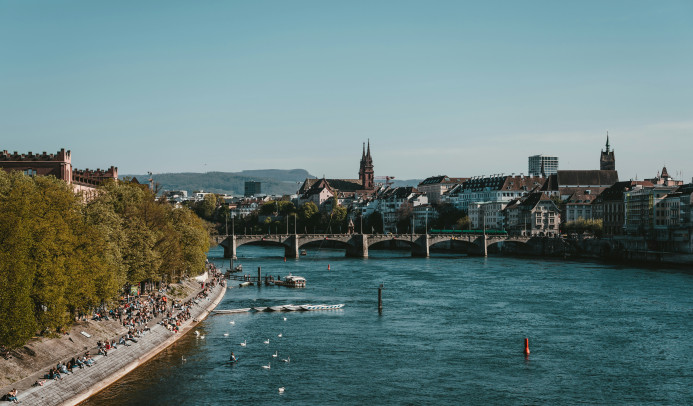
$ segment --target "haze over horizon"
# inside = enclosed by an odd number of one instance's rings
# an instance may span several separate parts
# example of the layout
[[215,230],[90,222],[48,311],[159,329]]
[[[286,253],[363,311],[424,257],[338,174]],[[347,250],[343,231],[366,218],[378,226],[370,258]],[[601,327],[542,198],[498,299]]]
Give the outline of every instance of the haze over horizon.
[[474,2],[358,1],[340,3],[315,1],[107,2],[0,1],[0,46],[4,51],[0,70],[0,150],[55,153],[61,148],[71,149],[75,168],[118,167],[120,173],[231,172],[259,169],[304,169],[317,177],[356,178],[363,142],[370,140],[376,176],[390,175],[400,179],[419,179],[441,174],[463,177],[504,173],[527,173],[527,156],[538,154],[559,156],[560,169],[597,169],[608,131],[621,180],[652,177],[665,165],[672,176],[690,183],[693,172],[690,159],[693,143],[693,1]]

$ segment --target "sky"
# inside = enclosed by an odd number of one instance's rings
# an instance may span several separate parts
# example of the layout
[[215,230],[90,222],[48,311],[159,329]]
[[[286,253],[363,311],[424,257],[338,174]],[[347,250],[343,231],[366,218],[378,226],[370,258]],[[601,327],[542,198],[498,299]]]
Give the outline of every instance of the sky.
[[527,172],[528,156],[539,154],[559,156],[559,169],[599,169],[599,158],[608,134],[621,180],[654,177],[665,164],[671,176],[691,182],[693,168],[693,1],[518,1],[368,0],[142,1],[0,0],[0,150],[56,153],[60,148],[71,149],[73,166],[79,169],[118,166],[120,174],[226,171],[233,172],[249,169],[306,169],[313,175],[331,178],[357,178],[363,142],[370,141],[376,175],[410,179],[446,174],[455,177]]

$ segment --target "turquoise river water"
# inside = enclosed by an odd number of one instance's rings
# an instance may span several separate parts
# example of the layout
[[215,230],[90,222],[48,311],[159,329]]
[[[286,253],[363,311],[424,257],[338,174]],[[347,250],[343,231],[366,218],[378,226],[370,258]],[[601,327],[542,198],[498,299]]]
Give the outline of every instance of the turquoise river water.
[[[484,258],[437,254],[427,258],[411,258],[407,252],[370,250],[370,259],[345,258],[341,250],[309,250],[307,256],[284,262],[281,248],[241,246],[238,253],[245,272],[255,276],[259,265],[265,273],[284,276],[290,272],[307,278],[306,289],[261,286],[240,288],[234,281],[217,309],[313,303],[346,304],[342,310],[305,312],[272,312],[212,315],[197,327],[204,339],[190,333],[149,362],[83,404],[88,405],[212,405],[231,404],[270,405],[579,404],[621,405],[644,404],[693,404],[693,271],[632,267],[583,262],[495,257]],[[229,265],[218,248],[210,251],[209,260],[226,269]],[[377,287],[384,283],[382,315],[377,311]],[[522,353],[525,337],[529,338],[531,354],[527,360]],[[234,365],[227,362],[231,350],[240,360]]]

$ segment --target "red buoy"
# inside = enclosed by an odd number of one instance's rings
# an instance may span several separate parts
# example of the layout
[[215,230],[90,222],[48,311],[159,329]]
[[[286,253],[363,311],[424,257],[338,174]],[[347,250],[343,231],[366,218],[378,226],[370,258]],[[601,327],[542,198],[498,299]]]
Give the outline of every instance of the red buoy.
[[284,262],[286,262],[286,255],[284,258]]
[[525,343],[524,354],[525,356],[529,356],[530,352],[528,341],[528,338],[525,338]]
[[330,270],[330,265],[329,263],[327,269]]

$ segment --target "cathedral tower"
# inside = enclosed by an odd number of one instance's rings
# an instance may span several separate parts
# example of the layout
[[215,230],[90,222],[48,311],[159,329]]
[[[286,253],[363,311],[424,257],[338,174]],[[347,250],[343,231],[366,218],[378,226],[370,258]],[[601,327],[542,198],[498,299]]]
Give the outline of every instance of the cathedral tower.
[[610,149],[608,133],[607,131],[606,147],[606,151],[601,150],[600,166],[600,170],[615,170],[615,160],[614,151]]
[[361,183],[364,190],[374,190],[374,169],[370,151],[370,143],[368,140],[368,147],[366,152],[365,142],[363,149],[359,172],[359,179]]

